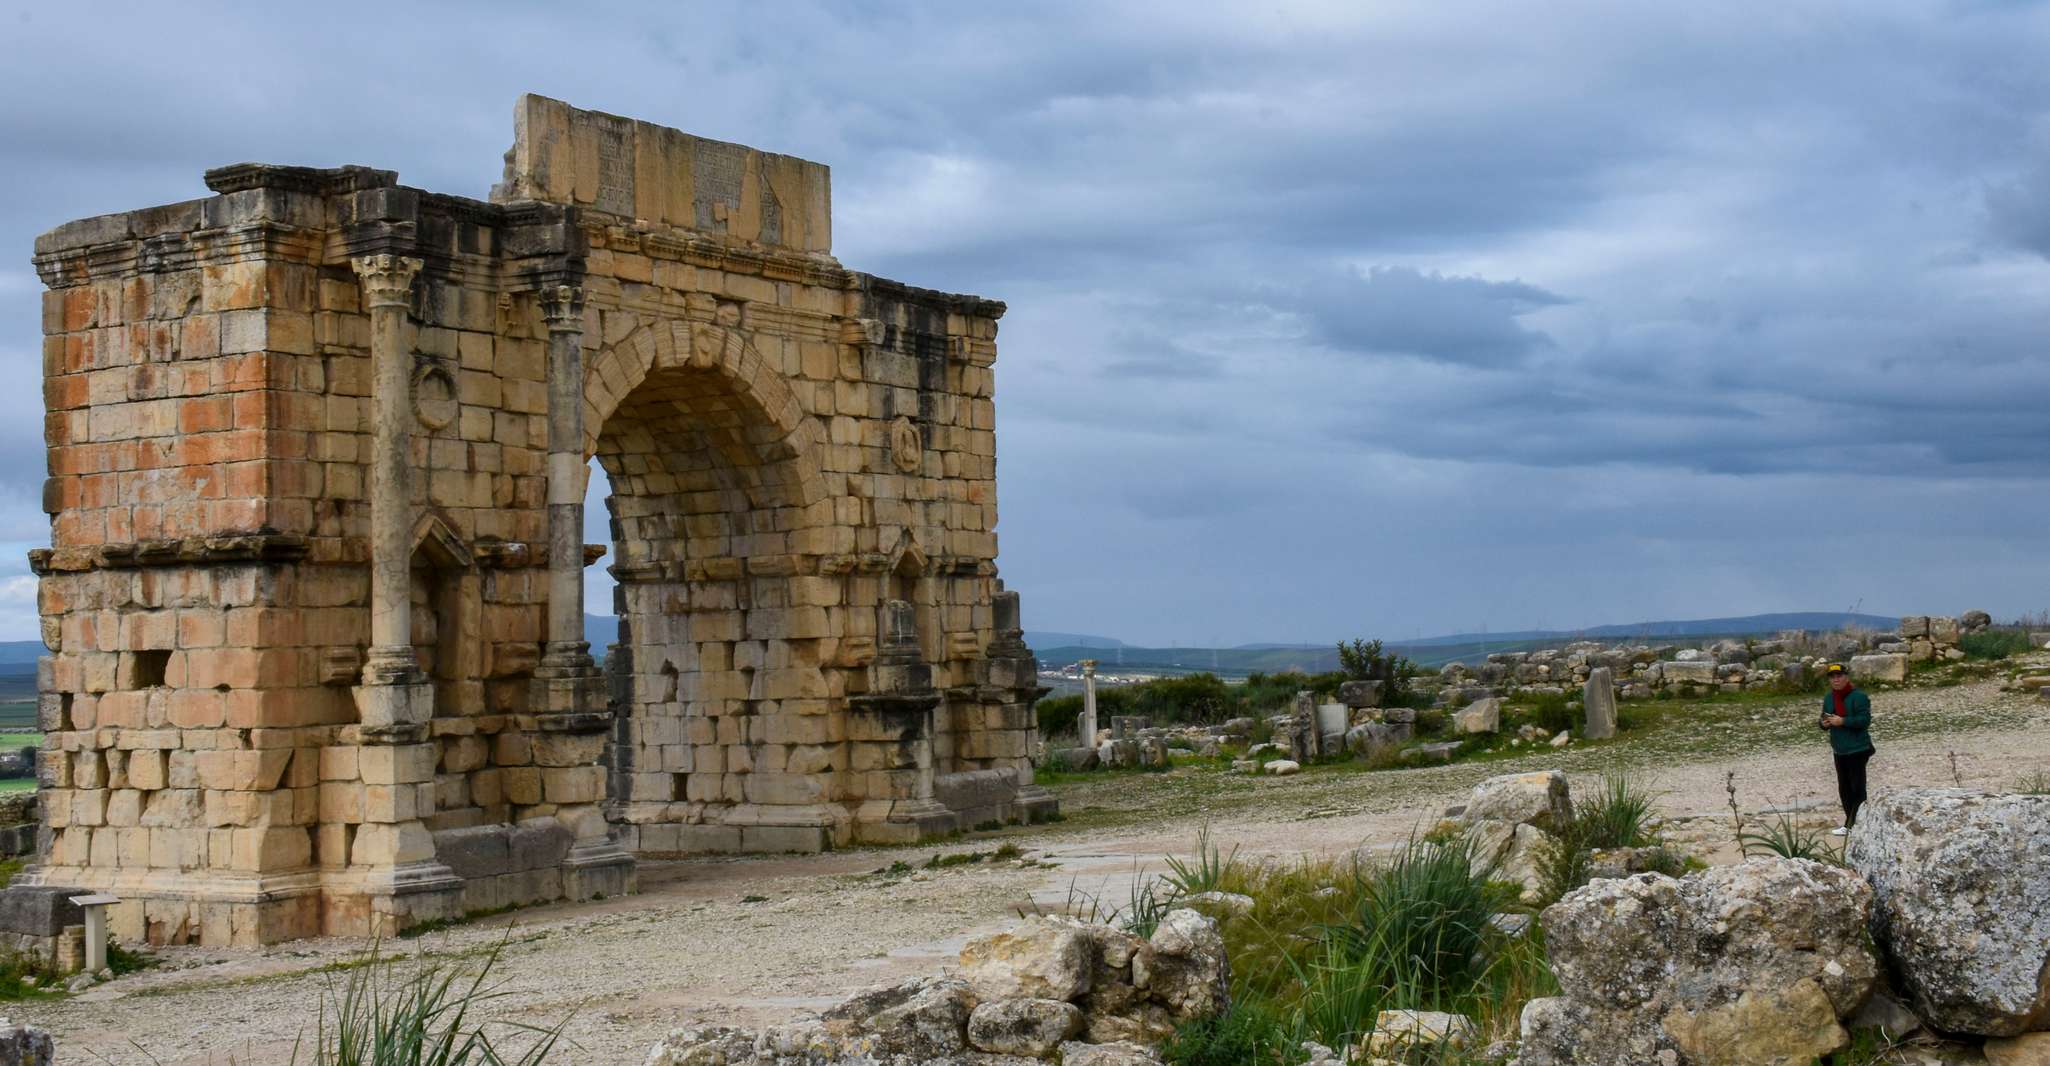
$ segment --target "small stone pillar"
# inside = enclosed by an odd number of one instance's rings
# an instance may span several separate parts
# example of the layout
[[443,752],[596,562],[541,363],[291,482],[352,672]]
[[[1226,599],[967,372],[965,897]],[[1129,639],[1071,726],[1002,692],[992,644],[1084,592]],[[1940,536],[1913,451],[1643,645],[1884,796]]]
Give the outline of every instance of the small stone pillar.
[[604,685],[583,634],[583,587],[584,413],[582,355],[585,291],[573,285],[551,285],[540,291],[540,305],[548,330],[548,449],[546,491],[549,545],[546,637],[542,656],[535,672],[533,712],[579,714],[603,711]]
[[1592,669],[1584,688],[1585,723],[1582,736],[1587,739],[1606,739],[1615,736],[1617,711],[1612,669],[1605,666]]
[[415,513],[412,498],[412,424],[416,416],[412,394],[413,358],[407,332],[411,285],[422,264],[419,259],[383,254],[352,259],[371,321],[372,392],[372,448],[370,479],[371,640],[356,695],[360,723],[373,731],[423,725],[432,715],[432,687],[421,675],[411,640],[411,536]]
[[1083,707],[1078,727],[1079,741],[1082,747],[1095,747],[1098,725],[1095,682],[1098,660],[1089,659],[1080,661],[1084,684]]
[[80,906],[84,914],[84,948],[83,971],[96,974],[108,966],[107,906],[120,902],[118,897],[107,894],[90,894],[70,897],[71,902]]

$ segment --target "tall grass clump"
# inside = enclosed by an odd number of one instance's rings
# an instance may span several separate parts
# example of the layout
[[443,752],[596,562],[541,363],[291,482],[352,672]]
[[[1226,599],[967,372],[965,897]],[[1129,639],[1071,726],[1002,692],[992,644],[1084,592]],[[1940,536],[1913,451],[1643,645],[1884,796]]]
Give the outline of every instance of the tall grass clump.
[[1842,865],[1842,855],[1828,843],[1828,837],[1821,830],[1800,826],[1790,814],[1782,813],[1776,815],[1771,823],[1759,828],[1741,828],[1736,837],[1744,855],[1775,855],[1782,858],[1805,859],[1837,865]]
[[1237,846],[1228,854],[1223,854],[1211,838],[1210,829],[1206,826],[1199,831],[1195,858],[1188,861],[1169,855],[1165,860],[1170,872],[1163,878],[1184,897],[1216,891],[1236,891],[1236,886],[1244,879],[1244,869],[1237,859]]
[[1968,660],[2000,660],[2032,650],[2032,645],[2027,631],[2015,629],[2005,630],[1988,629],[1979,632],[1963,634],[1959,639],[1958,646]]
[[1591,797],[1575,804],[1574,830],[1581,846],[1596,850],[1653,846],[1657,841],[1654,810],[1654,795],[1629,774],[1618,772],[1604,772]]
[[[508,1021],[494,1024],[527,1035],[527,1047],[518,1053],[502,1052],[486,1033],[486,1023],[471,1021],[474,1010],[512,994],[485,983],[504,946],[502,942],[486,956],[473,975],[447,963],[421,964],[402,974],[395,963],[373,954],[346,969],[346,978],[328,985],[322,999],[310,1066],[539,1066],[553,1050],[570,1018],[546,1029]],[[300,1063],[299,1048],[291,1062]]]

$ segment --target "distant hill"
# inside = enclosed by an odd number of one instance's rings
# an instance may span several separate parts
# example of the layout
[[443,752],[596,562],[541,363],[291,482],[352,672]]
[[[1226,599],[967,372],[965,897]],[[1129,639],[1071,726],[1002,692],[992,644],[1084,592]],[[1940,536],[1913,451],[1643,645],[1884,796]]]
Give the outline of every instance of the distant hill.
[[1488,634],[1468,633],[1425,638],[1406,642],[1407,646],[1426,647],[1450,644],[1569,639],[1614,639],[1749,635],[1777,633],[1786,630],[1831,631],[1849,626],[1885,630],[1899,626],[1899,617],[1841,612],[1793,612],[1707,619],[1655,621],[1618,625],[1605,625],[1576,630],[1514,631]]
[[[1389,643],[1390,649],[1430,668],[1451,662],[1477,660],[1493,652],[1525,651],[1584,639],[1640,641],[1771,635],[1786,630],[1830,631],[1850,626],[1884,630],[1898,626],[1898,617],[1840,612],[1794,612],[1723,618],[1657,621],[1592,627],[1575,631],[1537,630],[1482,634],[1456,634]],[[1186,648],[1144,648],[1123,644],[1108,655],[1099,648],[1034,644],[1042,665],[1064,666],[1082,658],[1099,658],[1108,673],[1122,668],[1137,673],[1186,673],[1212,670],[1230,676],[1300,670],[1310,674],[1338,669],[1335,644],[1320,645],[1258,643],[1218,649]]]
[[1029,647],[1074,647],[1100,649],[1113,649],[1125,646],[1122,641],[1107,637],[1047,631],[1026,631],[1023,638]]
[[41,641],[0,641],[0,674],[33,673],[39,656],[46,654],[47,650]]

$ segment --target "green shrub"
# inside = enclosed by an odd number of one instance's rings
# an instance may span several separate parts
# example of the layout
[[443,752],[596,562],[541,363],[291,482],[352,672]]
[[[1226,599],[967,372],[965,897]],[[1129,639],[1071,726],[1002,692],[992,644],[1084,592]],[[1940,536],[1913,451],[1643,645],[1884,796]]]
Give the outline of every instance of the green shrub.
[[1405,706],[1410,697],[1410,679],[1415,671],[1414,664],[1405,657],[1385,650],[1382,640],[1356,639],[1336,645],[1342,674],[1349,680],[1373,680],[1382,682],[1381,701],[1384,706]]
[[1292,1043],[1286,1030],[1265,1010],[1241,1001],[1234,1002],[1225,1013],[1184,1024],[1159,1048],[1162,1061],[1170,1066],[1243,1066],[1247,1064],[1279,1062]]
[[1575,712],[1569,695],[1562,693],[1540,693],[1527,697],[1528,714],[1533,723],[1553,734],[1570,731],[1576,727]]
[[[1131,688],[1133,706],[1126,713],[1150,717],[1158,724],[1182,722],[1210,723],[1224,721],[1237,708],[1237,702],[1229,687],[1214,674],[1205,672],[1175,677],[1162,678]],[[1099,721],[1104,720],[1102,705],[1099,701]]]
[[2027,632],[2023,630],[1999,630],[1989,629],[1974,633],[1965,634],[1960,637],[1958,645],[1968,660],[2002,660],[2031,650],[2032,646]]
[[1039,735],[1048,738],[1066,735],[1073,736],[1078,728],[1079,716],[1083,707],[1083,697],[1079,695],[1042,698],[1034,707]]

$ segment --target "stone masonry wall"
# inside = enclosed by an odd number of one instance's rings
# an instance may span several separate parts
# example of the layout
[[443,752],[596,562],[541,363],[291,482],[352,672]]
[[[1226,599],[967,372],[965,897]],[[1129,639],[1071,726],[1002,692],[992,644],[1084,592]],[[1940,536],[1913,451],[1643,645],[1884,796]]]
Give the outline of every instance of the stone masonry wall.
[[[207,173],[211,198],[67,224],[40,238],[52,546],[32,554],[41,581],[44,852],[26,880],[116,892],[115,936],[237,944],[386,929],[483,906],[626,889],[631,851],[791,850],[952,830],[957,819],[942,797],[995,780],[1005,818],[1046,808],[1026,759],[1037,671],[1018,634],[1017,599],[996,581],[993,372],[997,303],[915,289],[842,269],[832,257],[826,168],[527,96],[494,204],[407,189],[386,171],[238,165]],[[580,543],[585,461],[608,469],[622,632],[606,682],[581,641],[582,567],[606,549]]]

